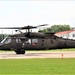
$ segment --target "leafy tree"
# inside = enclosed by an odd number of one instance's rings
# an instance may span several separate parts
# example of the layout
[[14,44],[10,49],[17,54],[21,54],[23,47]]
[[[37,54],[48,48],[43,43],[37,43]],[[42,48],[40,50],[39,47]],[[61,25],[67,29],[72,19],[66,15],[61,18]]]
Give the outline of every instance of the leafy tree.
[[63,24],[65,25],[54,25],[48,28],[41,30],[38,31],[41,32],[56,32],[54,33],[62,31],[71,30],[71,27],[69,25]]

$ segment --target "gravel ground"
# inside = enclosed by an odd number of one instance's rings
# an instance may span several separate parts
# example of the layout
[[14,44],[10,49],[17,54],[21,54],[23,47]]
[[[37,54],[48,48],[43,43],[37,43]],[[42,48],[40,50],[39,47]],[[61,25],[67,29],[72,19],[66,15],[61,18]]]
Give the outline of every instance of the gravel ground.
[[35,58],[75,58],[75,51],[55,51],[51,52],[47,51],[49,52],[45,51],[37,51],[33,52],[33,51],[28,52],[27,50],[26,54],[22,55],[23,54],[18,55],[14,52],[0,52],[0,59],[22,59]]

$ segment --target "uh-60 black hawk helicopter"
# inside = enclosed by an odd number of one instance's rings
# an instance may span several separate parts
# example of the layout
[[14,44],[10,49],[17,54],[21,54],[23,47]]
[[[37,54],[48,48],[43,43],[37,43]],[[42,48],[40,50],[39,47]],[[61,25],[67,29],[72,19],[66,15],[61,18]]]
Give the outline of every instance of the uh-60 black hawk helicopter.
[[[2,28],[4,27],[0,28],[1,29],[18,29],[15,31],[20,31],[20,33],[18,34],[11,35],[7,37],[2,41],[1,40],[0,46],[0,50],[13,50],[17,53],[15,54],[25,54],[25,50],[41,50],[48,49],[46,50],[51,49],[55,49],[70,48],[75,48],[75,40],[60,38],[62,37],[57,37],[57,36],[53,34],[55,33],[45,33],[37,32],[39,33],[34,32],[30,32],[30,29],[33,29],[38,27],[47,25],[48,24],[44,24],[42,25],[36,26],[32,26],[18,27],[8,27]],[[24,30],[25,29],[28,31],[23,33],[19,30]]]

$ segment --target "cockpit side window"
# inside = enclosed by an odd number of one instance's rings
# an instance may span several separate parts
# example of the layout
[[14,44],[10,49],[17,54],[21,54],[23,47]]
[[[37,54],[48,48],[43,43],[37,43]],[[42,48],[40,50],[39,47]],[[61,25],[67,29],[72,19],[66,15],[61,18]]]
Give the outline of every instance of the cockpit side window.
[[1,43],[3,44],[7,38],[6,38],[2,40]]
[[5,44],[11,43],[11,39],[9,38],[7,38],[5,42]]
[[6,38],[0,43],[5,44],[11,43],[11,38]]
[[36,39],[32,39],[32,43],[38,44],[36,43],[38,43],[38,40]]
[[27,44],[31,44],[31,39],[30,39],[26,41]]

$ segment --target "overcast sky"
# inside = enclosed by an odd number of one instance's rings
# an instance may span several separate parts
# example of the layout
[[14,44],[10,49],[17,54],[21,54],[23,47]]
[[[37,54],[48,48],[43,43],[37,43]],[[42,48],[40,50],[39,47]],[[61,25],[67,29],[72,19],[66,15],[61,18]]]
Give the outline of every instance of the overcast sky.
[[55,1],[55,0],[53,1],[49,0],[45,1],[47,0],[36,1],[32,0],[24,1],[18,0],[20,1],[15,0],[17,1],[0,1],[0,27],[7,27],[5,26],[10,27],[15,27],[20,26],[18,27],[29,25],[34,25],[32,26],[36,25],[34,26],[41,24],[49,24],[49,26],[56,24],[68,24],[72,27],[75,27],[75,1],[71,0],[73,1],[68,0],[64,1],[62,0],[58,1],[60,0]]

